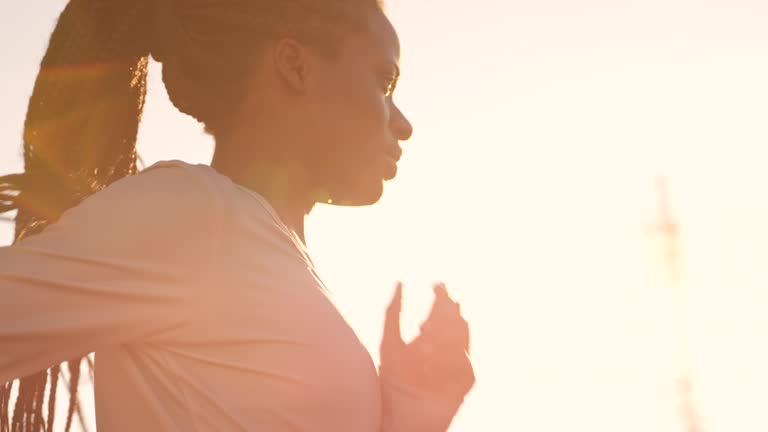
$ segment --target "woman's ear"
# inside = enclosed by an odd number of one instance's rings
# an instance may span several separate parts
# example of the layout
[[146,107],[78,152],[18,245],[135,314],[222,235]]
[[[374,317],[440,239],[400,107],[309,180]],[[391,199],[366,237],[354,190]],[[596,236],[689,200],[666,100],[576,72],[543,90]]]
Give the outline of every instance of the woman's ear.
[[306,47],[294,39],[288,38],[282,38],[274,45],[273,54],[273,60],[278,77],[288,88],[298,93],[304,93],[307,88],[307,80],[310,70],[311,56]]

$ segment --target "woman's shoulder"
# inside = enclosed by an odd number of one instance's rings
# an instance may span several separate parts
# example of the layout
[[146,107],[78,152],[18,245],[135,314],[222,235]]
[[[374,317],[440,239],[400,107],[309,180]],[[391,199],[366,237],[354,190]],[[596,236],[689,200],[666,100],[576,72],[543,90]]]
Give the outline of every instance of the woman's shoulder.
[[223,228],[227,226],[227,212],[217,199],[202,168],[179,161],[168,161],[155,164],[136,174],[122,178],[88,197],[62,214],[60,218],[45,229],[42,235],[31,236],[25,240],[28,247],[51,249],[55,248],[65,254],[90,257],[99,256],[113,263],[117,262],[149,268],[156,263],[163,263],[162,271],[166,271],[171,263],[193,263],[205,261],[200,257],[208,257],[217,243]]
[[156,222],[172,220],[179,224],[186,225],[190,223],[209,223],[222,224],[235,229],[247,219],[248,224],[268,225],[279,229],[279,219],[269,204],[263,197],[236,184],[207,164],[194,164],[178,160],[166,160],[152,164],[138,173],[121,179],[84,201],[81,206],[122,214],[121,219],[127,216],[134,221],[149,218]]
[[124,214],[135,218],[146,211],[158,216],[163,214],[186,213],[191,211],[204,212],[211,210],[216,206],[216,195],[211,185],[211,181],[199,166],[174,160],[158,162],[133,175],[122,178],[84,200],[77,208],[90,212],[108,212],[117,215]]
[[156,190],[160,193],[171,194],[179,194],[183,197],[187,193],[197,194],[214,192],[214,184],[221,180],[216,178],[215,172],[210,166],[202,164],[193,164],[179,160],[165,160],[154,163],[136,174],[117,181],[126,183],[133,188],[147,187]]
[[[236,243],[248,239],[251,244],[273,244],[287,235],[274,212],[266,201],[255,193],[250,193],[207,165],[174,160],[158,162],[133,175],[118,180],[84,200],[78,205],[66,211],[53,229],[68,229],[86,233],[94,238],[106,237],[127,242],[152,240],[165,242],[186,243],[214,238]],[[187,239],[181,242],[173,239]]]
[[181,161],[172,160],[155,163],[136,174],[122,178],[93,194],[63,214],[57,225],[80,225],[85,224],[96,230],[100,227],[111,230],[118,230],[122,228],[162,230],[172,231],[178,229],[185,230],[217,222],[213,219],[221,219],[227,212],[224,202],[219,196],[221,187],[216,184],[218,180],[206,171],[205,166],[191,164]]

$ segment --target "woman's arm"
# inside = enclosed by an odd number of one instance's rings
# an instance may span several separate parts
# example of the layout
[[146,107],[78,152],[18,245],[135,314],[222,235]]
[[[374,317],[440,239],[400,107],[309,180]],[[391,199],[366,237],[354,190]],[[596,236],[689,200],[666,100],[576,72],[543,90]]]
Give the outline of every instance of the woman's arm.
[[200,194],[205,192],[191,184],[180,184],[179,167],[168,167],[127,178],[94,195],[64,214],[57,223],[13,246],[0,248],[0,382],[12,380],[94,351],[104,346],[128,342],[183,324],[192,314],[196,286],[206,279],[214,223],[209,215],[211,206]]
[[463,402],[463,398],[452,399],[444,398],[407,384],[382,373],[381,378],[383,411],[382,432],[446,432]]
[[468,356],[469,346],[469,331],[467,323],[461,316],[458,304],[451,300],[444,286],[441,284],[435,287],[436,298],[429,317],[422,326],[420,335],[408,344],[401,339],[399,319],[402,299],[402,286],[398,285],[395,295],[387,311],[381,349],[380,379],[382,392],[382,432],[446,432],[449,426],[467,394],[474,384],[475,378],[472,366]]

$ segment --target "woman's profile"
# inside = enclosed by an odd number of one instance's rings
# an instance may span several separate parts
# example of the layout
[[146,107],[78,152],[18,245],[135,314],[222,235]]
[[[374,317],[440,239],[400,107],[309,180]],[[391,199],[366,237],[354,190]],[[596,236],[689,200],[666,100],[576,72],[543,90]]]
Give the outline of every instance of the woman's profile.
[[[53,32],[28,107],[24,133],[25,173],[0,177],[0,212],[17,210],[15,244],[0,248],[0,363],[0,431],[53,431],[54,419],[70,429],[81,358],[95,351],[96,422],[99,431],[198,431],[429,432],[446,430],[475,379],[469,359],[469,328],[443,285],[436,285],[433,308],[416,339],[406,344],[400,336],[399,321],[402,288],[399,283],[385,317],[380,363],[374,361],[334,305],[331,292],[318,277],[304,243],[304,218],[318,202],[352,206],[373,205],[382,195],[384,182],[395,177],[402,143],[409,139],[413,128],[392,99],[399,75],[400,40],[376,0],[69,0]],[[146,91],[148,56],[162,63],[163,81],[174,107],[202,123],[217,143],[210,166],[163,160],[139,172],[135,144]],[[55,396],[61,367],[70,369],[70,412],[55,413]]]

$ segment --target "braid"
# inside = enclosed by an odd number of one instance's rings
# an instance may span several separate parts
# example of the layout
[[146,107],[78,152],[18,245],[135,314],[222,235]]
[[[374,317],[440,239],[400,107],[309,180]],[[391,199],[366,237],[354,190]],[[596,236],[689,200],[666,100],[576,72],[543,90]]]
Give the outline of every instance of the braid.
[[20,382],[17,399],[14,410],[12,421],[12,432],[18,432],[20,427],[24,421],[26,406],[26,395],[29,386],[25,384],[24,380],[20,380]]
[[77,392],[80,373],[80,364],[82,359],[77,359],[66,362],[70,373],[69,388],[70,394],[72,399],[69,408],[67,416],[65,430],[69,431],[75,411],[78,411],[78,406]]
[[45,391],[47,384],[47,373],[44,371],[36,382],[33,400],[33,419],[31,422],[33,426],[32,430],[37,431],[44,430],[45,420],[43,416],[43,407],[45,395]]
[[9,382],[5,383],[0,383],[0,432],[9,432],[9,426],[7,412],[7,407],[9,402],[10,390],[13,382]]
[[[136,173],[136,137],[145,99],[148,58],[147,37],[140,32],[147,2],[111,0],[70,0],[60,16],[41,64],[28,108],[23,137],[25,173],[0,177],[0,212],[16,209],[16,241],[37,233],[58,219],[64,211],[118,179]],[[33,432],[53,430],[56,393],[60,367],[56,366],[19,379],[18,394],[10,423],[9,415],[13,382],[0,384],[0,432]],[[77,393],[82,357],[68,362],[70,399],[65,431],[70,429],[73,415],[78,408]],[[46,389],[50,385],[46,419],[43,412]]]
[[10,425],[7,413],[10,400],[10,395],[13,384],[13,382],[8,382],[0,385],[0,432],[9,432]]
[[55,398],[60,370],[60,365],[56,365],[50,369],[50,385],[48,405],[48,414],[46,431],[51,432],[53,431],[53,427],[55,415]]

